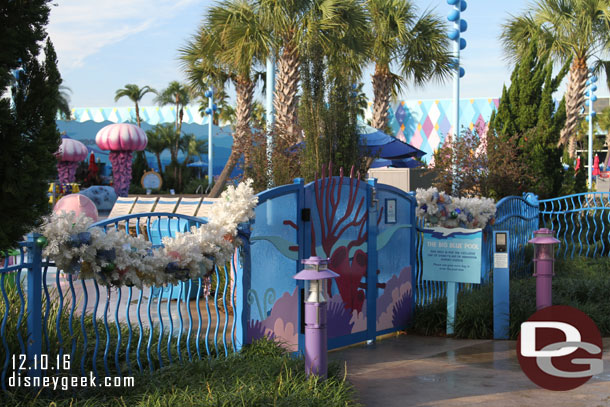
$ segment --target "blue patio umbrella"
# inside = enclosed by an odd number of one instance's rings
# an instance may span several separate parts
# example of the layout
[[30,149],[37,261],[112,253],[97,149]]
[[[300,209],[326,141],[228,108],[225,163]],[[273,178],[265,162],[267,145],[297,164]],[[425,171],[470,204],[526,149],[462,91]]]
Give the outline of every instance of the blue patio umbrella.
[[416,168],[424,165],[422,163],[412,158],[407,158],[403,159],[375,159],[371,165],[371,168],[389,167],[402,168]]
[[384,159],[402,159],[412,157],[423,157],[426,153],[414,147],[363,123],[359,123],[358,128],[360,136],[360,150],[366,155],[372,157],[378,157]]
[[203,168],[207,168],[208,167],[208,163],[200,160],[190,163],[189,163],[185,166],[190,167],[200,168],[199,169],[199,178],[201,178],[201,172]]
[[[372,127],[362,123],[358,123],[358,130],[360,137],[360,149],[363,154],[370,157],[377,157],[382,159],[397,160],[413,157],[420,158],[427,153],[382,132]],[[300,148],[304,148],[305,143],[304,141],[292,146],[289,150],[294,151]]]

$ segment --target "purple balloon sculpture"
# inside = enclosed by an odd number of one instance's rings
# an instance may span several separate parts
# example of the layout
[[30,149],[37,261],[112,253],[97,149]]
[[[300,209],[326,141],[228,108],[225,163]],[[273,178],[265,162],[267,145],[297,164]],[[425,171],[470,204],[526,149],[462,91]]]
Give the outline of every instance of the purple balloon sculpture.
[[147,144],[147,137],[144,131],[136,125],[125,123],[107,125],[99,131],[96,136],[96,143],[101,150],[110,150],[109,158],[112,165],[114,184],[114,188],[118,196],[127,197],[132,174],[132,152],[137,151],[144,150]]
[[75,181],[75,173],[80,161],[84,160],[88,154],[87,148],[82,142],[64,136],[58,151],[54,154],[58,160],[57,166],[60,183],[71,183]]

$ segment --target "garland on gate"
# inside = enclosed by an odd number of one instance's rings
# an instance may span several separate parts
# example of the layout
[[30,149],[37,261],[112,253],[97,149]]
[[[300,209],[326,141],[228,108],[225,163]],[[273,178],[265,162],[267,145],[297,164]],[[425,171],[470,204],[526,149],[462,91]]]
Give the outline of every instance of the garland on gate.
[[235,248],[240,242],[237,236],[237,224],[248,222],[254,217],[254,209],[258,201],[252,189],[252,180],[247,180],[236,187],[230,186],[223,192],[219,201],[211,206],[208,223],[192,228],[187,232],[178,234],[172,238],[166,237],[162,239],[163,247],[154,249],[151,242],[115,229],[105,231],[97,227],[91,228],[92,219],[74,212],[54,214],[46,218],[42,226],[42,233],[46,238],[48,243],[43,250],[43,255],[48,257],[64,272],[77,275],[82,279],[94,278],[100,284],[107,286],[157,286],[171,284],[196,278],[209,276],[215,265],[224,265],[230,260]]
[[419,219],[423,219],[428,226],[436,226],[450,228],[460,227],[469,229],[476,228],[484,228],[488,224],[493,225],[495,221],[496,206],[493,200],[489,198],[460,198],[452,197],[444,192],[439,192],[437,188],[433,187],[428,189],[417,189],[416,192],[417,207],[416,214]]

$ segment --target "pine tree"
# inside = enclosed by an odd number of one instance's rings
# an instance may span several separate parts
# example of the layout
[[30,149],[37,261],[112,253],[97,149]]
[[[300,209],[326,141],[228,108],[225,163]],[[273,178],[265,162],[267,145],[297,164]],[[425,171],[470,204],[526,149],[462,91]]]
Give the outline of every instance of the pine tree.
[[[47,196],[48,182],[56,176],[56,160],[53,154],[58,149],[60,138],[55,121],[60,93],[61,77],[57,68],[57,58],[51,42],[47,41],[44,51],[45,55],[44,63],[40,63],[37,58],[46,35],[45,26],[48,22],[49,9],[48,0],[32,0],[27,2],[11,1],[0,3],[0,86],[2,90],[10,88],[12,92],[3,92],[0,102],[0,186],[2,193],[0,204],[0,249],[10,248],[50,210]],[[16,80],[12,74],[20,68]]]

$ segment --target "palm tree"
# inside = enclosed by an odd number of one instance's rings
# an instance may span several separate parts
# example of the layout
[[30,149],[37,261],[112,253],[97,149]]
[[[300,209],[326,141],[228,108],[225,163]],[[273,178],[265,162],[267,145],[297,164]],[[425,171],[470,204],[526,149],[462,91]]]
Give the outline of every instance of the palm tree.
[[203,139],[197,139],[194,134],[188,134],[183,135],[181,142],[181,149],[185,154],[184,164],[190,163],[191,158],[195,157],[199,157],[207,152],[207,140]]
[[172,136],[175,135],[175,130],[171,124],[157,124],[153,129],[145,131],[148,139],[146,150],[150,152],[156,156],[159,171],[162,175],[163,169],[160,156],[164,151],[170,147],[170,141]]
[[167,87],[157,94],[155,101],[159,105],[163,106],[171,104],[175,106],[176,117],[175,126],[175,132],[180,135],[182,124],[184,111],[184,107],[190,103],[192,93],[189,87],[177,81],[172,81]]
[[124,88],[117,90],[115,94],[115,102],[117,102],[120,98],[124,97],[128,97],[131,101],[135,103],[136,119],[138,127],[141,127],[141,119],[139,113],[139,103],[142,99],[147,93],[157,93],[156,90],[148,86],[145,86],[141,88],[135,84],[126,84]]
[[[422,85],[431,79],[444,80],[454,72],[453,56],[449,49],[449,42],[446,32],[446,25],[441,17],[427,10],[418,19],[415,5],[407,0],[367,0],[366,5],[369,15],[370,23],[369,38],[372,44],[369,61],[375,64],[375,70],[372,78],[374,95],[372,126],[378,129],[385,129],[388,122],[388,111],[392,94],[398,94],[403,86],[409,82],[415,85]],[[392,72],[392,67],[395,63],[400,69],[400,75]]]
[[234,125],[236,116],[235,109],[234,107],[228,104],[226,104],[219,109],[220,111],[218,116],[219,122],[220,123],[230,123],[232,127],[234,131]]
[[58,109],[63,120],[71,120],[70,98],[69,93],[73,93],[69,87],[63,85],[59,85]]
[[366,114],[368,107],[368,99],[366,95],[363,90],[364,83],[360,83],[352,86],[353,88],[351,96],[353,97],[356,108],[357,113],[359,117],[363,120]]
[[246,160],[249,154],[248,147],[253,142],[249,124],[252,108],[252,101],[255,84],[253,77],[253,68],[265,58],[268,49],[269,37],[259,20],[256,5],[248,0],[227,0],[209,10],[206,20],[195,37],[180,51],[185,71],[211,78],[228,78],[233,82],[237,95],[236,118],[236,127],[233,135],[234,143],[230,156],[217,182],[210,193],[211,198],[219,195],[243,152]]
[[[549,58],[561,64],[572,59],[565,96],[566,106],[566,122],[560,134],[559,145],[567,145],[570,157],[574,158],[576,144],[571,140],[575,137],[579,119],[579,113],[584,100],[584,93],[588,72],[588,64],[595,63],[592,59],[599,58],[601,53],[607,50],[610,39],[610,0],[538,0],[532,9],[520,16],[514,16],[504,25],[501,37],[507,55],[517,61],[526,51],[528,43],[533,40],[538,42],[538,50],[541,58]],[[603,65],[597,64],[600,69]]]
[[260,0],[260,10],[263,21],[273,35],[274,43],[271,51],[277,58],[277,73],[274,94],[274,106],[276,113],[275,127],[277,133],[294,142],[300,139],[297,116],[301,58],[314,42],[318,50],[330,58],[329,65],[340,59],[345,59],[343,66],[357,71],[359,67],[359,57],[365,50],[365,29],[367,22],[362,3],[356,0]]

